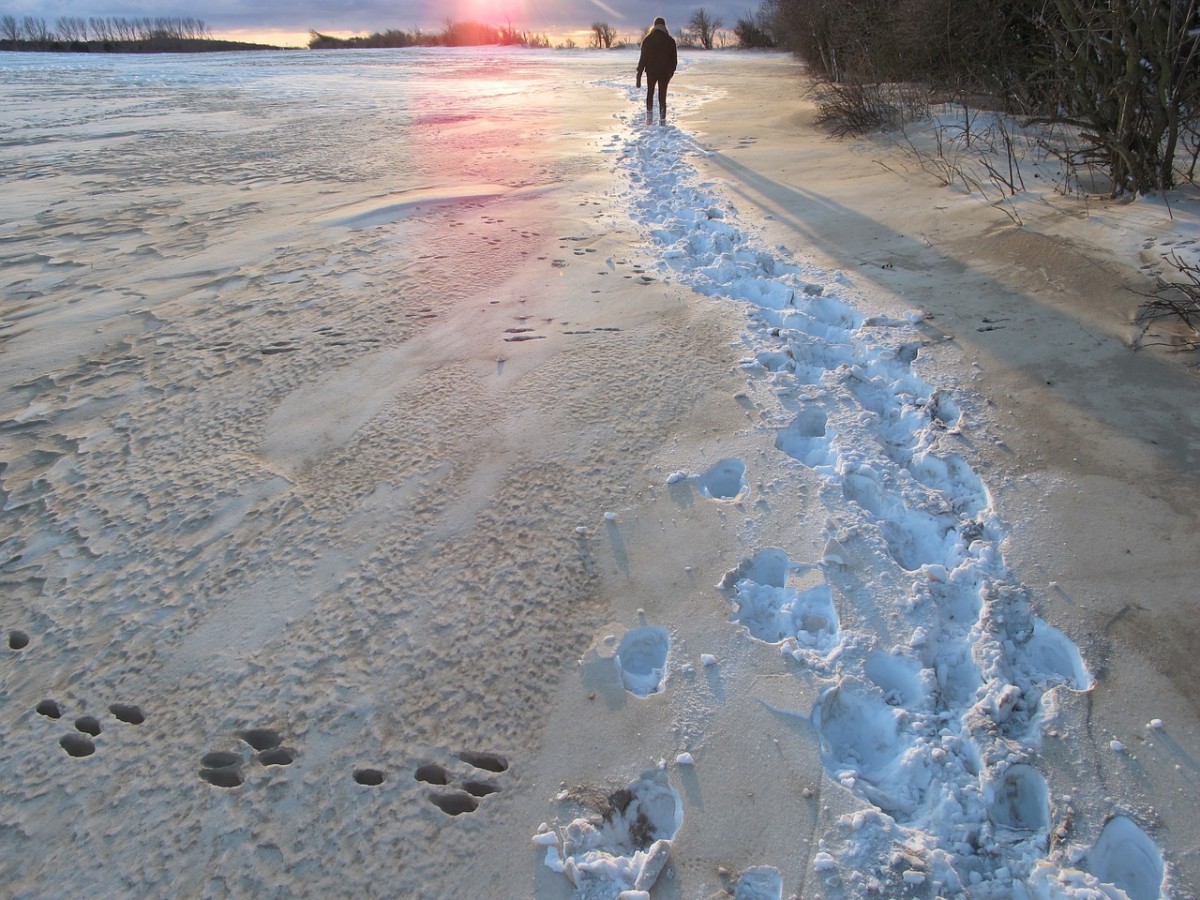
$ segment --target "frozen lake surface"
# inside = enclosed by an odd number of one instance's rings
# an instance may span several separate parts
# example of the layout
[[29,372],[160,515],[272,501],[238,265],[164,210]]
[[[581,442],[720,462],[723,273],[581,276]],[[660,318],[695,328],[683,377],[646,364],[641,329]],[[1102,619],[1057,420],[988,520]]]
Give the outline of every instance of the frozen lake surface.
[[[1004,561],[1005,528],[970,457],[971,398],[923,375],[924,314],[916,307],[869,308],[851,276],[803,262],[804,247],[764,247],[759,231],[695,165],[707,149],[677,121],[714,95],[681,77],[668,126],[647,125],[631,82],[634,55],[485,50],[137,57],[4,54],[0,158],[6,206],[0,216],[3,619],[11,650],[0,665],[3,883],[14,896],[53,896],[65,871],[78,891],[209,896],[496,896],[606,896],[650,886],[672,852],[655,896],[703,897],[719,887],[704,841],[747,820],[700,802],[706,758],[731,760],[719,780],[773,799],[739,896],[882,895],[1005,897],[1123,889],[1156,897],[1164,865],[1155,845],[1130,818],[1113,819],[1093,851],[1053,841],[1055,797],[1034,752],[1055,691],[1088,691],[1093,677],[1071,638],[1033,615],[1030,591]],[[721,729],[764,738],[780,729],[763,768]],[[599,789],[577,784],[578,761],[596,757]],[[780,785],[775,768],[804,771],[804,780]],[[599,831],[575,807],[608,816]]]

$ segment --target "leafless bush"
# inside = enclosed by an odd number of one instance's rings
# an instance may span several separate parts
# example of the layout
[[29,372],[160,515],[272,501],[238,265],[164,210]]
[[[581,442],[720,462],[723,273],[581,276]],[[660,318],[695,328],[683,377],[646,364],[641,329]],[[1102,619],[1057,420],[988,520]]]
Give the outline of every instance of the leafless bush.
[[861,135],[875,130],[901,128],[904,123],[926,115],[928,111],[928,102],[924,91],[915,85],[850,81],[823,81],[816,86],[815,93],[818,109],[816,122],[838,136]]
[[[1159,276],[1156,288],[1139,307],[1136,322],[1143,327],[1133,346],[1161,345],[1183,350],[1200,350],[1200,266],[1186,261],[1173,253],[1167,259],[1182,279]],[[1164,321],[1179,323],[1185,328],[1185,334],[1151,340],[1146,339],[1153,325]]]
[[1054,117],[1079,126],[1087,145],[1082,158],[1100,165],[1111,174],[1111,194],[1156,192],[1173,187],[1178,173],[1175,164],[1181,134],[1196,128],[1200,109],[1200,4],[1195,0],[1164,2],[1125,0],[1097,3],[1091,0],[1054,0],[1044,25],[1056,48],[1052,61],[1058,93]]
[[[781,44],[801,56],[813,72],[836,83],[852,83],[835,105],[866,114],[865,124],[886,121],[889,111],[861,96],[864,89],[853,84],[920,82],[940,90],[991,95],[1003,110],[1074,126],[1078,141],[1067,158],[1084,175],[1103,170],[1108,194],[1159,192],[1195,178],[1200,157],[1200,0],[934,0],[762,0]],[[852,115],[841,115],[847,134],[861,129]]]

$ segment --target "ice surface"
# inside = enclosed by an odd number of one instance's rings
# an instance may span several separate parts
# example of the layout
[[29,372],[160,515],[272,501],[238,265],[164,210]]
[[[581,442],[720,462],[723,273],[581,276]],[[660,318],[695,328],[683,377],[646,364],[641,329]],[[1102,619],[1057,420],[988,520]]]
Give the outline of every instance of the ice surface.
[[[810,865],[851,894],[1008,896],[1015,881],[1093,890],[1100,881],[1139,897],[1158,897],[1166,866],[1151,838],[1128,817],[1112,818],[1090,851],[1073,860],[1051,843],[1053,787],[1034,753],[1048,692],[1091,688],[1087,664],[1068,636],[1031,613],[1035,601],[1003,559],[1006,532],[973,459],[969,396],[922,375],[920,317],[867,316],[851,277],[797,261],[806,248],[765,248],[733,205],[700,182],[690,157],[704,148],[682,129],[642,125],[624,59],[587,62],[489,49],[441,54],[244,55],[235,60],[5,58],[6,136],[4,435],[6,694],[20,710],[0,725],[0,757],[12,781],[2,804],[13,852],[4,855],[5,885],[34,895],[68,871],[80,892],[251,894],[302,888],[312,893],[471,893],[480,870],[447,864],[519,836],[486,831],[537,738],[548,680],[568,670],[595,610],[596,552],[585,522],[629,479],[630,424],[668,428],[688,417],[695,397],[663,389],[640,368],[671,335],[610,351],[590,343],[585,366],[518,354],[534,300],[574,301],[541,281],[542,299],[510,285],[535,260],[553,277],[566,270],[545,254],[543,206],[507,223],[501,212],[599,171],[597,233],[621,233],[651,263],[634,274],[745,312],[741,370],[757,409],[740,450],[721,448],[685,472],[672,460],[668,484],[692,478],[709,511],[740,518],[768,468],[795,475],[808,493],[767,493],[763,502],[828,519],[819,542],[791,548],[746,527],[746,559],[721,580],[731,620],[750,640],[782,645],[787,654],[727,656],[698,683],[755,660],[814,686],[812,718],[830,791],[850,797]],[[682,826],[682,800],[660,769],[635,780],[559,830],[538,830],[536,852],[584,893],[649,892]],[[625,689],[642,698],[665,690],[671,622],[627,631],[613,651]],[[595,89],[633,102],[608,140],[560,124],[559,91],[591,102]],[[782,896],[777,870],[743,872],[737,896]],[[624,575],[620,528],[607,514],[613,562]],[[772,803],[809,802],[781,787]]]

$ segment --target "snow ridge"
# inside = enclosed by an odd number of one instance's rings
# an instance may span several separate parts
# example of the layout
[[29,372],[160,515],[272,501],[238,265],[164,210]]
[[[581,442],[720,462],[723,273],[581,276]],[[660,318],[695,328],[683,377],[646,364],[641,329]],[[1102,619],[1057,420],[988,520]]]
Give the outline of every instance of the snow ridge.
[[[799,591],[789,587],[789,573],[800,568],[782,548],[763,548],[720,583],[750,639],[777,646],[790,671],[819,680],[823,690],[812,714],[826,773],[865,804],[823,839],[812,865],[827,892],[952,896],[1157,896],[1163,876],[1162,854],[1133,822],[1121,818],[1121,837],[1145,862],[1115,875],[1100,854],[1058,847],[1049,785],[1034,764],[1044,697],[1054,688],[1088,691],[1093,680],[1070,638],[1031,614],[1029,590],[1007,568],[1001,549],[1004,533],[986,485],[958,451],[967,421],[951,393],[926,383],[912,368],[923,343],[919,310],[897,318],[867,315],[853,305],[853,286],[846,276],[796,261],[787,249],[763,250],[738,223],[736,209],[703,184],[688,156],[711,153],[679,128],[643,119],[636,92],[628,89],[635,105],[609,143],[631,216],[658,251],[661,272],[701,294],[746,304],[745,372],[778,400],[764,433],[776,449],[819,478],[827,517],[823,558],[802,563],[819,568],[825,583]],[[854,616],[838,613],[848,603]]]

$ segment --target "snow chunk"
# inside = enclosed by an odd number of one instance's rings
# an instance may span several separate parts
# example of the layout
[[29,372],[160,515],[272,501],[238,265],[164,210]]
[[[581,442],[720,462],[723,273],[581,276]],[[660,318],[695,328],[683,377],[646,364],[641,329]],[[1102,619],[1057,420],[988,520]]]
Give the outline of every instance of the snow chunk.
[[833,871],[838,865],[836,858],[826,851],[823,850],[814,855],[813,862],[814,871],[820,872]]

